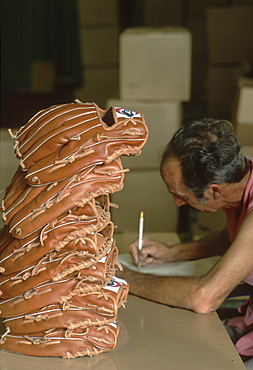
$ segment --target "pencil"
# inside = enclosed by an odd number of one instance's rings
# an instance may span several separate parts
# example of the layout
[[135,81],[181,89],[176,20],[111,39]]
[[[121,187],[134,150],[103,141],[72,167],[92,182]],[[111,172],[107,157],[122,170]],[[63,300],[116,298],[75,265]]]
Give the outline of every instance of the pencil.
[[144,212],[142,211],[140,212],[139,225],[139,233],[138,246],[138,250],[141,250],[142,248],[143,235],[144,223]]

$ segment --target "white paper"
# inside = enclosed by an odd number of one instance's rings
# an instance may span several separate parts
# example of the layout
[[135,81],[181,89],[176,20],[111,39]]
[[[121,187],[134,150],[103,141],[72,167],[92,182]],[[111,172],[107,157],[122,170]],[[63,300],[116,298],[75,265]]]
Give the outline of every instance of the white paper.
[[150,264],[146,266],[142,267],[136,266],[128,253],[119,254],[118,258],[118,262],[132,270],[143,273],[147,273],[162,276],[187,276],[198,277],[204,274],[209,271],[212,267],[220,258],[219,256],[211,257],[192,261],[174,262],[167,263],[160,265]]

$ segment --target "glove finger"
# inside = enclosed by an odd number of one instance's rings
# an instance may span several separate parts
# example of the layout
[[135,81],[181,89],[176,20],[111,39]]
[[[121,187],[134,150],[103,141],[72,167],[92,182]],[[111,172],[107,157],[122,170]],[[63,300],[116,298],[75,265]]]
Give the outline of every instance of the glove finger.
[[84,329],[77,329],[71,330],[61,329],[54,329],[49,332],[43,332],[35,333],[30,336],[19,334],[20,335],[7,331],[2,338],[1,343],[1,348],[7,351],[28,355],[39,356],[58,356],[64,358],[73,358],[83,356],[90,356],[111,350],[116,346],[118,334],[118,328],[116,323],[112,323],[102,326],[91,326]]
[[5,222],[9,224],[14,216],[20,211],[27,205],[33,203],[31,204],[35,204],[38,197],[41,193],[46,191],[47,187],[48,186],[33,187],[26,184],[26,185],[27,186],[22,189],[21,187],[18,192],[15,195],[15,200],[14,197],[10,197],[8,203],[6,201],[6,209],[3,215]]
[[[79,135],[81,131],[88,132],[92,129],[94,130],[95,122],[97,117],[95,107],[88,104],[69,104],[64,106],[63,111],[59,113],[58,109],[56,116],[46,115],[43,116],[42,121],[38,120],[34,128],[35,132],[23,142],[20,142],[20,138],[17,137],[15,146],[17,155],[21,157],[20,164],[23,168],[27,169],[39,160],[58,151],[63,146],[67,144],[69,140],[74,140],[79,141]],[[101,123],[98,123],[101,127]]]
[[0,316],[3,317],[13,316],[26,313],[28,306],[30,311],[41,307],[55,303],[63,303],[69,300],[74,295],[83,294],[100,289],[104,286],[107,285],[114,275],[114,271],[111,270],[105,278],[105,281],[91,282],[86,282],[78,277],[72,276],[60,281],[42,284],[18,296],[8,299],[0,299]]
[[126,299],[129,287],[125,281],[119,283],[114,277],[109,284],[100,290],[81,295],[74,296],[67,302],[63,305],[56,303],[25,314],[25,315],[11,317],[4,320],[3,324],[5,328],[9,327],[14,333],[33,333],[50,329],[56,327],[61,327],[69,329],[80,327],[84,328],[93,325],[103,325],[115,321],[117,317],[118,310]]
[[17,239],[10,236],[12,240],[3,251],[0,256],[0,266],[3,274],[10,274],[22,270],[29,265],[33,264],[46,254],[55,250],[59,251],[63,248],[74,249],[85,249],[89,253],[99,254],[102,247],[97,238],[97,232],[100,232],[102,236],[111,239],[114,228],[114,224],[110,221],[109,204],[109,197],[107,195],[97,198],[86,204],[82,209],[85,214],[92,216],[88,219],[78,221],[78,216],[75,218],[68,215],[52,223],[52,225],[48,224],[42,231],[40,230],[23,239]]
[[[89,135],[87,135],[87,130],[78,134],[79,141],[69,140],[55,152],[39,160],[29,168],[26,178],[30,185],[43,184],[61,180],[74,174],[82,170],[88,165],[102,161],[109,163],[113,160],[121,155],[130,155],[139,154],[141,149],[147,140],[147,129],[143,116],[134,120],[129,120],[125,118],[118,118],[114,113],[114,124],[109,127],[103,123],[102,127],[100,124],[94,125],[94,128],[89,128]],[[97,115],[98,124],[101,120]]]
[[4,198],[2,203],[2,207],[3,211],[6,211],[12,204],[15,200],[28,186],[25,179],[26,173],[27,172],[22,171],[20,167],[19,167],[16,172],[10,184],[6,189]]
[[[50,165],[59,159],[63,159],[74,153],[89,140],[91,139],[90,145],[94,145],[92,138],[96,138],[97,134],[97,141],[104,141],[108,146],[112,146],[110,156],[116,147],[119,152],[113,159],[123,154],[129,155],[137,154],[146,142],[148,135],[148,130],[143,116],[137,112],[131,111],[131,119],[128,115],[120,113],[113,106],[106,111],[101,109],[94,103],[88,103],[84,104],[70,104],[64,106],[64,113],[60,113],[56,110],[56,116],[52,118],[50,113],[48,116],[43,113],[42,122],[37,118],[35,132],[30,132],[30,138],[23,144],[20,142],[21,138],[17,135],[15,147],[17,153],[21,158],[21,163],[22,167],[27,169],[40,160],[57,152],[54,160],[48,165]],[[58,153],[63,149],[62,155]]]
[[17,238],[23,238],[47,224],[72,208],[82,206],[93,198],[103,194],[107,194],[121,190],[123,186],[124,172],[120,159],[118,159],[107,165],[96,166],[75,177],[71,181],[67,180],[59,182],[56,186],[42,192],[35,200],[24,207],[14,216],[10,222],[10,233]]
[[87,282],[97,283],[104,282],[111,269],[114,269],[117,257],[117,248],[112,246],[112,241],[107,241],[101,256],[96,257],[93,255],[86,255],[82,256],[82,251],[77,251],[70,253],[57,253],[49,254],[44,257],[35,264],[16,274],[6,275],[0,275],[0,284],[1,298],[4,299],[14,297],[24,293],[39,285],[47,283],[49,281],[58,281],[62,280],[70,275],[75,275]]
[[[39,150],[43,144],[47,144],[51,137],[55,137],[59,132],[64,131],[63,125],[67,128],[73,126],[72,118],[88,114],[95,116],[95,112],[94,107],[91,111],[91,105],[87,104],[82,104],[68,103],[63,105],[53,106],[39,112],[26,123],[16,134],[14,138],[15,145],[14,146],[17,157],[22,159],[22,163],[25,169],[29,168],[32,163],[36,163],[36,158],[40,158],[53,153],[53,151],[57,149],[57,141],[63,139],[58,135],[53,146],[45,148]],[[82,117],[78,122],[82,121]]]

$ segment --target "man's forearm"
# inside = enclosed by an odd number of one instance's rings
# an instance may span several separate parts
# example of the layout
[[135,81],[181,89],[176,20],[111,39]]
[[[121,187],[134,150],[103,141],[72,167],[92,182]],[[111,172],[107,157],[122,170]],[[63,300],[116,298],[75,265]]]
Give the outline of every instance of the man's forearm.
[[[207,278],[206,274],[201,278],[193,277],[167,276],[163,277],[144,273],[135,272],[124,267],[124,271],[116,274],[123,278],[128,282],[130,289],[130,293],[154,301],[173,306],[190,309],[196,312],[203,313],[209,312],[216,309],[226,296],[227,292],[220,291],[223,289],[218,289],[218,295],[216,285],[210,284],[210,287],[206,288],[207,282]],[[164,263],[168,262],[192,260],[219,255],[223,255],[230,245],[226,236],[223,232],[217,232],[196,241],[168,246],[168,250],[163,257]]]
[[189,260],[193,260],[203,258],[220,255],[223,255],[230,245],[229,241],[226,234],[226,231],[218,231],[199,239],[200,240],[179,244],[172,247],[177,249],[177,254],[178,260],[185,261]]
[[130,293],[138,296],[154,301],[168,305],[184,308],[191,309],[196,311],[196,307],[195,307],[191,297],[194,297],[194,288],[197,284],[197,278],[191,277],[164,277],[141,273],[135,272],[125,268],[123,272],[119,273],[119,276],[123,278],[129,283]]

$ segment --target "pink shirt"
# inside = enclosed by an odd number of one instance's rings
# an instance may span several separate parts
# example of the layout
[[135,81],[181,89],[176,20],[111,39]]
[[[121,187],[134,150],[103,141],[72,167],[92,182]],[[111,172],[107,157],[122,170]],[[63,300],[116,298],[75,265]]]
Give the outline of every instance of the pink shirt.
[[[234,241],[243,221],[248,213],[253,209],[253,159],[249,159],[250,168],[251,172],[250,177],[243,196],[243,203],[241,212],[239,213],[236,209],[232,208],[225,208],[222,210],[226,213],[228,230],[231,243]],[[253,278],[252,280],[252,286],[253,284]]]
[[[239,327],[246,334],[239,339],[236,344],[237,351],[242,355],[253,356],[253,299],[252,297],[237,310],[244,315],[242,316],[233,318],[229,321],[227,325]],[[228,230],[231,243],[234,241],[243,221],[249,212],[253,210],[253,160],[249,158],[250,170],[251,170],[250,177],[243,196],[243,202],[242,209],[240,213],[234,209],[224,209],[225,214],[226,212]],[[246,277],[245,277],[244,281],[253,286],[253,271]]]

